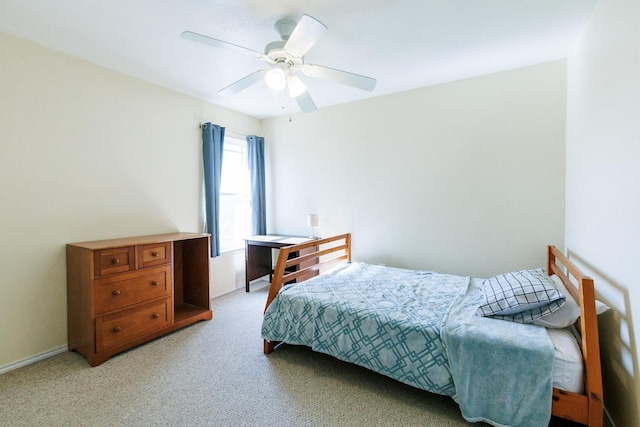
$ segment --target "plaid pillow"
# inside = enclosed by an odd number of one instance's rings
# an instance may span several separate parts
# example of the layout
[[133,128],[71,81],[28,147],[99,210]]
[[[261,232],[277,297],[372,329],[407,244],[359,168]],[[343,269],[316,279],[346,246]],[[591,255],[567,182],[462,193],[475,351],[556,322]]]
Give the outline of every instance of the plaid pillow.
[[553,312],[560,308],[565,302],[565,298],[553,284],[552,279],[546,274],[544,268],[534,270],[524,270],[498,275],[483,281],[480,287],[484,297],[482,302],[477,311],[477,315],[522,323],[529,323]]

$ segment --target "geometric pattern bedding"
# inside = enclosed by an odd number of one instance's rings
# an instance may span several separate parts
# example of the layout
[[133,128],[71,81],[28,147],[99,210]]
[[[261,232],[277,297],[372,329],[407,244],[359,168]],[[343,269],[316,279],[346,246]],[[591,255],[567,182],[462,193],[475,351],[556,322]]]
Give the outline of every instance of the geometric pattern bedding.
[[[440,334],[451,306],[467,289],[470,278],[423,271],[410,270],[359,263],[351,263],[339,269],[296,284],[285,286],[265,312],[262,333],[264,339],[308,346],[315,350],[364,367],[418,388],[454,397],[455,388]],[[320,276],[322,281],[321,285],[316,284]]]

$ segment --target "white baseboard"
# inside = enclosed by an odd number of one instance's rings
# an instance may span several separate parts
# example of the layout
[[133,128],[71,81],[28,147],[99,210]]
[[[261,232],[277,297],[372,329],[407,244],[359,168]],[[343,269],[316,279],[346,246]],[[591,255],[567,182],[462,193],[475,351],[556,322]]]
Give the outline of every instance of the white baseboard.
[[25,359],[2,366],[0,366],[0,375],[5,373],[28,365],[36,362],[56,355],[64,352],[68,350],[67,344],[61,346],[33,356],[29,357]]
[[[56,355],[64,352],[68,350],[67,344],[58,347],[29,357],[0,367],[0,375],[28,365],[36,362]],[[240,284],[236,286],[236,289],[232,289],[212,296],[212,299],[235,291],[244,288],[244,284]],[[259,283],[259,281],[255,281],[257,285],[266,285],[263,283]],[[267,284],[269,282],[264,282]]]
[[604,407],[604,421],[603,423],[604,427],[616,427],[606,407]]

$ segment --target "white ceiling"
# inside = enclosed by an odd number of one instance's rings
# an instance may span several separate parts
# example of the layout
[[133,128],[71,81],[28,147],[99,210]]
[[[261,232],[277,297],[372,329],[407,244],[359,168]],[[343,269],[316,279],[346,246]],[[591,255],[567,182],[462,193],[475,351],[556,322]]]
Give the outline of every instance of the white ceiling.
[[570,47],[593,10],[596,0],[237,0],[0,0],[0,31],[35,42],[120,72],[259,118],[270,117],[300,110],[284,96],[271,93],[264,84],[257,84],[233,96],[218,96],[217,91],[250,73],[265,67],[262,62],[233,52],[192,42],[179,37],[183,31],[189,30],[259,51],[268,43],[280,39],[273,26],[278,19],[285,18],[297,21],[303,13],[311,15],[325,24],[329,30],[305,56],[305,61],[376,78],[377,86],[373,93],[307,77],[305,81],[318,108],[565,58]]

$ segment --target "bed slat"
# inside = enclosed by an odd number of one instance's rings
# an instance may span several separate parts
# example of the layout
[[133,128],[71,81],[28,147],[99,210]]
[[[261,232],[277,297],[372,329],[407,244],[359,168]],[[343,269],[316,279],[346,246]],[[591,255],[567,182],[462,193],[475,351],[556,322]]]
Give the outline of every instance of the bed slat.
[[283,283],[288,283],[293,280],[306,275],[310,273],[318,271],[322,268],[329,267],[338,263],[344,261],[348,260],[347,255],[344,255],[337,258],[327,261],[322,262],[322,264],[316,264],[296,271],[283,276]]
[[334,248],[326,249],[311,253],[291,259],[286,260],[286,269],[296,265],[300,264],[304,262],[318,259],[322,256],[328,255],[334,252],[341,250],[345,250],[347,247],[347,245],[341,245]]

